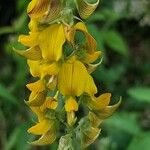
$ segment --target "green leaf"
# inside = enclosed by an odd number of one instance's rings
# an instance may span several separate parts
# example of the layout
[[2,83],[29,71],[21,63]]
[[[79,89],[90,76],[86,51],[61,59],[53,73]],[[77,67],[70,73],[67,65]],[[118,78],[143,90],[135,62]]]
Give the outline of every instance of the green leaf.
[[109,46],[111,49],[119,54],[124,56],[128,56],[129,52],[128,47],[126,43],[120,34],[116,31],[104,31],[102,35],[104,39],[105,44]]
[[132,141],[127,149],[128,150],[149,150],[150,148],[150,132],[144,132],[134,137]]
[[150,102],[150,87],[133,87],[128,90],[128,94],[132,97],[140,101],[146,102]]
[[140,131],[140,127],[138,126],[138,122],[136,121],[137,115],[133,113],[129,113],[131,114],[124,112],[120,113],[117,113],[108,119],[104,122],[104,126],[106,126],[110,132],[113,132],[118,130],[126,132],[130,134],[135,135],[139,133]]
[[8,91],[4,85],[0,84],[0,98],[2,101],[3,99],[8,101],[6,102],[9,102],[16,105],[20,104],[18,103],[16,98]]

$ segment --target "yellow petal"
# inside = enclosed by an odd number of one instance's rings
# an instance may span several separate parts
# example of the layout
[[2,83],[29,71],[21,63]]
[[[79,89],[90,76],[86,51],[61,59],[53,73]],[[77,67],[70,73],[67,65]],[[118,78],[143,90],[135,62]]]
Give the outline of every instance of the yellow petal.
[[40,107],[31,107],[30,105],[30,109],[37,115],[38,119],[39,123],[40,122],[45,119],[45,114],[41,111]]
[[38,106],[40,106],[44,103],[47,93],[46,91],[41,91],[43,92],[36,93],[32,92],[29,98],[29,101],[25,101],[26,104],[33,107]]
[[27,11],[29,16],[32,18],[39,18],[43,16],[44,16],[44,15],[48,9],[50,4],[50,0],[33,0],[29,3]]
[[28,25],[30,30],[35,33],[38,32],[39,28],[38,27],[38,21],[34,19],[31,18],[31,19]]
[[102,110],[97,112],[97,116],[101,119],[104,119],[110,117],[113,113],[119,106],[121,103],[121,98],[118,103],[114,105],[108,106]]
[[70,95],[71,93],[72,76],[72,64],[66,63],[64,63],[61,68],[58,75],[58,88],[61,92],[63,95]]
[[63,64],[59,72],[58,77],[58,88],[64,96],[65,95],[80,96],[83,92],[94,93],[94,95],[97,91],[96,87],[92,78],[88,73],[85,66],[79,61],[77,60],[70,59],[69,61]]
[[27,62],[30,68],[30,72],[33,77],[40,77],[41,74],[40,69],[40,61],[27,60]]
[[64,29],[62,24],[56,24],[52,25],[47,28],[40,33],[39,40],[39,45],[42,51],[42,55],[44,59],[48,59],[50,61],[57,61],[61,58],[62,54],[62,47],[65,41]]
[[99,126],[102,122],[104,120],[99,119],[94,113],[90,112],[89,111],[88,117],[90,121],[92,127],[99,127]]
[[89,73],[90,74],[96,70],[97,68],[98,67],[99,67],[102,62],[103,59],[101,59],[98,63],[94,64],[88,64],[87,69]]
[[87,75],[85,82],[86,80],[85,86],[86,84],[85,91],[85,92],[89,94],[89,95],[93,95],[97,93],[97,88],[92,77],[92,75],[91,77],[88,73],[88,77]]
[[87,50],[89,54],[93,54],[95,51],[97,47],[97,42],[96,41],[88,32],[85,24],[81,22],[77,23],[75,26],[76,30],[82,31],[85,35],[86,39],[87,46]]
[[101,52],[99,51],[97,51],[92,54],[88,54],[88,52],[85,58],[86,59],[83,59],[84,62],[88,64],[88,63],[92,63],[97,60],[97,59],[101,54]]
[[85,24],[82,22],[78,22],[75,26],[76,31],[77,30],[80,30],[84,32],[88,32],[88,31]]
[[100,133],[101,129],[92,127],[91,127],[87,130],[85,130],[84,134],[83,132],[82,140],[82,144],[83,148],[86,148],[87,147],[95,141],[98,137]]
[[112,93],[105,93],[103,94],[98,97],[93,97],[92,99],[94,100],[91,100],[92,108],[95,110],[102,110],[106,108],[106,106],[108,106],[110,102],[111,94]]
[[67,122],[69,126],[73,126],[75,123],[77,119],[77,117],[75,117],[75,112],[73,111],[69,112],[67,112]]
[[46,119],[43,120],[39,123],[38,123],[34,126],[28,129],[28,133],[31,133],[36,135],[40,135],[44,134],[50,129],[52,125],[50,125],[54,123],[52,122],[51,124],[50,120]]
[[89,76],[85,67],[80,61],[76,61],[73,63],[72,78],[72,84],[71,82],[72,86],[72,94],[78,96],[80,96],[85,90],[86,78]]
[[59,71],[59,67],[57,63],[53,62],[55,63],[48,64],[50,63],[46,63],[41,66],[41,76],[43,77],[47,75],[57,75]]
[[78,104],[74,98],[72,97],[71,97],[67,99],[65,103],[65,110],[68,112],[74,111],[78,111]]
[[76,30],[75,32],[76,29],[74,27],[70,26],[65,26],[64,30],[65,32],[65,36],[67,40],[68,41],[72,43],[73,43],[75,34]]
[[32,47],[26,50],[18,50],[14,48],[13,50],[18,54],[28,59],[35,60],[43,59],[42,58],[41,51],[37,45],[36,47]]
[[46,85],[48,89],[52,90],[56,90],[55,89],[57,85],[57,77],[54,75],[52,75],[48,81]]
[[30,35],[20,35],[18,41],[24,45],[28,47],[33,47],[38,45],[37,40],[37,36],[38,38],[39,33],[35,32],[36,33],[31,32]]
[[52,97],[47,97],[45,101],[42,106],[40,106],[41,111],[43,111],[47,109],[47,108],[50,109],[56,109],[58,104],[58,102],[56,101],[57,100]]
[[32,91],[36,92],[40,92],[44,90],[45,90],[45,86],[43,80],[39,80],[33,83],[30,83],[26,85],[29,90]]
[[51,144],[55,141],[56,137],[56,133],[55,132],[50,130],[51,131],[49,131],[43,135],[42,135],[40,139],[37,140],[29,143],[29,144],[34,145],[38,145],[39,146]]

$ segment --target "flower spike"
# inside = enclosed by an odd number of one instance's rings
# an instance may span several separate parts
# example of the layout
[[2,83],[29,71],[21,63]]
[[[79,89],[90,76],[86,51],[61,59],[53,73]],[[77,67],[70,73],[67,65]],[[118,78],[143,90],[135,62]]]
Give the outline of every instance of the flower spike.
[[[97,0],[93,3],[86,0],[31,0],[28,6],[27,11],[30,18],[30,21],[28,26],[30,31],[27,35],[20,35],[18,41],[28,48],[25,50],[18,50],[14,48],[13,50],[19,55],[26,58],[30,74],[35,78],[34,82],[29,83],[26,86],[30,92],[29,100],[25,102],[36,116],[37,120],[33,126],[28,129],[28,133],[41,136],[36,140],[28,144],[41,146],[51,144],[58,138],[60,138],[58,148],[59,150],[66,149],[76,149],[76,142],[79,150],[87,147],[95,141],[101,132],[101,124],[106,118],[110,117],[115,110],[119,107],[121,100],[116,104],[109,106],[111,98],[111,93],[104,93],[97,97],[95,95],[98,91],[94,80],[91,75],[102,62],[102,57],[98,63],[97,62],[102,55],[101,51],[97,49],[97,43],[88,30],[85,23],[81,20],[87,18],[92,14],[99,4],[99,0]],[[80,18],[74,20],[76,18],[74,11],[77,8]],[[83,39],[81,42],[78,35],[82,35]],[[81,114],[78,112],[84,112]],[[86,111],[82,110],[85,108]]]

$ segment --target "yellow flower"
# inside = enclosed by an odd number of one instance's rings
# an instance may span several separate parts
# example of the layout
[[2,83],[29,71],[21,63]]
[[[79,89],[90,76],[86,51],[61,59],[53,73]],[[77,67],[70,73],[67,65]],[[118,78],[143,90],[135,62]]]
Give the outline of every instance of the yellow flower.
[[54,142],[56,138],[56,120],[53,118],[47,118],[45,114],[45,111],[49,109],[54,110],[55,110],[58,104],[57,103],[57,98],[58,94],[56,94],[54,98],[52,97],[47,97],[45,101],[41,106],[37,107],[30,107],[34,113],[35,112],[37,114],[39,122],[35,125],[28,129],[28,132],[33,134],[36,135],[42,135],[39,139],[30,143],[30,144],[35,145],[45,145],[50,144]]
[[58,94],[56,93],[57,94],[53,97],[46,97],[46,98],[43,104],[39,106],[34,107],[36,106],[30,106],[31,110],[38,116],[39,123],[40,122],[45,118],[45,111],[48,110],[55,110],[57,108],[58,104],[57,98]]
[[59,71],[59,64],[56,62],[51,62],[53,63],[46,62],[43,60],[36,61],[32,60],[29,60],[27,61],[30,68],[30,73],[33,75],[31,76],[43,78],[44,77],[47,75],[57,75]]
[[30,142],[30,144],[35,145],[45,145],[50,144],[54,142],[56,138],[56,131],[55,120],[46,119],[46,118],[44,119],[40,122],[38,123],[34,126],[28,129],[28,133],[31,133],[35,135],[42,135],[39,139],[32,142]]
[[98,118],[102,120],[112,115],[113,112],[118,108],[121,103],[121,99],[120,98],[119,102],[113,105],[111,105],[109,106],[111,95],[111,93],[105,93],[103,94],[98,97],[91,96],[89,99],[87,103],[88,107],[96,114]]
[[20,35],[19,38],[19,42],[20,42],[24,45],[28,47],[33,47],[38,46],[40,49],[42,54],[42,58],[49,61],[58,61],[62,56],[62,47],[65,42],[65,38],[64,27],[62,24],[54,24],[47,27],[42,30],[43,31],[33,32],[31,31],[29,35]]
[[88,63],[86,64],[94,62],[96,60],[97,60],[98,57],[101,56],[101,52],[100,51],[96,51],[97,47],[97,43],[93,37],[89,34],[85,24],[81,22],[78,22],[77,24],[71,27],[65,27],[65,35],[67,40],[73,44],[74,44],[74,38],[77,30],[78,31],[83,32],[84,36],[85,34],[86,42],[86,48],[87,54],[86,52],[86,57],[81,60],[82,61],[85,63]]
[[58,75],[58,88],[63,95],[68,96],[79,96],[83,93],[85,92],[95,94],[97,91],[97,89],[92,78],[88,73],[85,66],[79,61],[74,57],[73,57],[67,61],[68,62],[63,63],[62,67],[61,67],[59,72]]

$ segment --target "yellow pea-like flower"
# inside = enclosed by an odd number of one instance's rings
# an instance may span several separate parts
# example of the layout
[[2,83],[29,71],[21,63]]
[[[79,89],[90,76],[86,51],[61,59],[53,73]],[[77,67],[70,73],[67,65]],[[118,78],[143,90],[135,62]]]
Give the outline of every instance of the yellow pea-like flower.
[[83,93],[86,92],[95,94],[97,91],[97,89],[92,78],[88,73],[85,66],[79,61],[75,58],[73,57],[68,61],[64,63],[60,69],[59,73],[58,74],[58,88],[63,95],[68,96],[79,96]]

